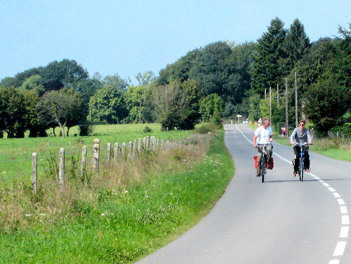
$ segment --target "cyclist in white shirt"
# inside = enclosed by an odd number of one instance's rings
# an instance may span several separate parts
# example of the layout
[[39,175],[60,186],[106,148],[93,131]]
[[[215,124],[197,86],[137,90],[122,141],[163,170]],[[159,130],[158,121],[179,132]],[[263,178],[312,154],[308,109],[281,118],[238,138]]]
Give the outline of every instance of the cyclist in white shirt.
[[264,144],[270,144],[266,147],[267,151],[267,163],[269,162],[271,158],[273,153],[272,148],[273,150],[273,146],[270,143],[274,140],[273,139],[272,137],[273,133],[272,128],[268,125],[270,125],[270,122],[268,118],[264,118],[262,121],[262,125],[258,127],[255,131],[253,141],[255,149],[257,146],[258,150],[257,167],[257,172],[256,176],[259,177],[260,175],[259,170],[260,172],[260,163],[262,155],[262,147],[261,147],[257,145]]

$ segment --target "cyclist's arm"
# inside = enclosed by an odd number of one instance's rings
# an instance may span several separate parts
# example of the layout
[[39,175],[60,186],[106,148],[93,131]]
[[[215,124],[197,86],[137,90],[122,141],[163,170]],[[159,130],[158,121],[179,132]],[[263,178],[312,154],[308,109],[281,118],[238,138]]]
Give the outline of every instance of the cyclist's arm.
[[312,145],[312,139],[313,141],[311,134],[309,130],[308,129],[306,133],[307,135],[307,143],[310,145]]
[[290,142],[292,145],[296,144],[296,139],[295,139],[297,132],[298,127],[297,129],[296,127],[290,137]]
[[253,138],[253,142],[255,149],[257,146],[257,144],[256,143],[258,135],[255,134]]

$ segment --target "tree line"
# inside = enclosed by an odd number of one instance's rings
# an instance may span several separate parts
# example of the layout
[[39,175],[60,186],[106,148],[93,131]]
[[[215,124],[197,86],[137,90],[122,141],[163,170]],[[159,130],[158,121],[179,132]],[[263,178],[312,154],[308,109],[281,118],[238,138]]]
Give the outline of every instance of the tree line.
[[[55,127],[60,127],[60,135],[69,135],[69,129],[73,126],[79,125],[81,135],[87,134],[91,123],[127,123],[160,122],[163,129],[191,129],[201,121],[209,121],[220,124],[222,118],[231,118],[240,113],[253,121],[271,115],[272,123],[284,123],[286,118],[286,105],[288,105],[288,120],[295,120],[295,99],[293,91],[296,82],[298,90],[298,114],[300,118],[305,116],[315,127],[317,131],[323,135],[333,128],[351,122],[351,31],[338,27],[339,37],[323,38],[311,43],[305,32],[303,24],[297,19],[286,29],[280,18],[275,18],[257,41],[240,44],[220,41],[191,51],[173,63],[161,70],[157,79],[152,72],[137,73],[138,85],[132,85],[117,74],[103,77],[98,73],[91,75],[74,60],[53,61],[44,67],[33,68],[4,79],[0,81],[0,137],[6,132],[8,137],[23,137],[27,130],[30,137],[45,136],[50,127],[55,135]],[[267,101],[267,91],[271,88],[272,101]]]

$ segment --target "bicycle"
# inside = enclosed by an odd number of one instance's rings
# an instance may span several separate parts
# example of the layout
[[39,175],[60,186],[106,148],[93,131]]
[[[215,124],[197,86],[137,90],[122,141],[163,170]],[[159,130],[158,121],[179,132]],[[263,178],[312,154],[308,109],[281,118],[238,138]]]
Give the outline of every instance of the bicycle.
[[304,144],[297,143],[292,146],[299,146],[300,148],[299,163],[299,167],[297,173],[299,176],[299,180],[303,182],[304,176],[304,169],[305,171],[304,162],[304,158],[306,147],[309,144],[305,142],[306,143],[302,143]]
[[267,149],[266,149],[268,145],[272,145],[270,144],[257,144],[257,148],[262,147],[262,154],[260,164],[260,169],[259,174],[262,180],[262,183],[264,183],[264,179],[266,172],[267,156]]

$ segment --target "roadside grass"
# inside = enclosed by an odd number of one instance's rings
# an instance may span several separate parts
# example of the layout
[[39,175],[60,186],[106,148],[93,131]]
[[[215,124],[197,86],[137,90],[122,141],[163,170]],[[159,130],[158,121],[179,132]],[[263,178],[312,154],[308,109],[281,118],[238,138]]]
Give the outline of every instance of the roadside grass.
[[[4,138],[0,139],[0,186],[5,183],[12,184],[17,184],[17,180],[29,182],[31,171],[32,153],[35,152],[38,154],[39,164],[39,171],[42,171],[49,163],[58,158],[59,154],[59,150],[61,147],[65,148],[66,156],[71,158],[80,154],[84,145],[91,149],[95,138],[100,139],[101,151],[102,158],[106,157],[106,145],[109,141],[112,144],[132,141],[136,139],[151,135],[163,140],[187,138],[192,132],[190,131],[161,131],[161,124],[123,124],[121,125],[98,125],[94,126],[93,135],[81,137],[73,135],[78,134],[78,127],[73,127],[70,132],[70,136],[65,138],[49,136],[44,138]],[[146,126],[150,128],[153,132],[143,132]]]
[[[310,150],[326,156],[340,160],[347,161],[351,161],[351,146],[350,142],[347,141],[349,140],[338,139],[318,138],[314,138],[313,141],[313,146],[310,147]],[[288,137],[284,137],[280,135],[274,135],[274,140],[279,143],[287,146],[291,146],[290,141]]]
[[[47,194],[43,192],[41,197],[32,197],[28,206],[32,211],[23,216],[24,212],[18,211],[13,215],[12,222],[0,231],[0,263],[130,263],[168,243],[206,215],[223,193],[234,172],[233,162],[224,144],[224,132],[220,131],[217,135],[192,136],[185,148],[174,148],[145,155],[134,165],[126,162],[117,167],[103,171],[102,175],[89,185],[76,185],[62,193],[57,192],[50,193],[51,198],[44,198]],[[20,194],[18,193],[6,198],[15,205]],[[0,208],[0,218],[12,207]],[[2,192],[0,198],[4,200],[6,193]],[[32,196],[26,191],[23,195]]]

